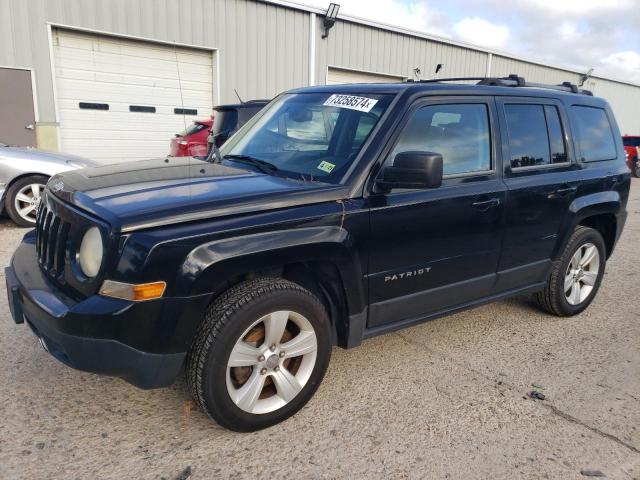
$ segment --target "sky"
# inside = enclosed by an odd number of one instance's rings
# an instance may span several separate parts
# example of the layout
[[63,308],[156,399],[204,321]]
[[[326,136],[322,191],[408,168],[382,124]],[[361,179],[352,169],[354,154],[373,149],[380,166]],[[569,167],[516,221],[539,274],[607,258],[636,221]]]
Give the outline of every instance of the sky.
[[[465,42],[541,61],[586,71],[594,67],[594,74],[640,83],[640,0],[385,0],[332,0],[341,5],[340,13],[347,14]],[[298,2],[325,8],[329,5],[329,0],[298,0]]]

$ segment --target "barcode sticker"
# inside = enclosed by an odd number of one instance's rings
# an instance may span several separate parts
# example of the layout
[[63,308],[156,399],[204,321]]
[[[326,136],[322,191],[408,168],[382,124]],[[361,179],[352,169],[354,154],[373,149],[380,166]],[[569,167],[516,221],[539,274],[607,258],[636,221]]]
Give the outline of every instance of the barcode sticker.
[[376,104],[378,100],[365,97],[356,96],[339,94],[333,94],[325,101],[323,105],[349,109],[365,112],[369,112]]

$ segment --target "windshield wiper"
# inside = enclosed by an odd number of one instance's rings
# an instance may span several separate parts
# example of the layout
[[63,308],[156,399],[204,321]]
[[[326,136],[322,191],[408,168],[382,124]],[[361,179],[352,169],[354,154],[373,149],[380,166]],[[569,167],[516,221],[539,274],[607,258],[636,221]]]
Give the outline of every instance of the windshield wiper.
[[269,162],[247,155],[240,155],[228,154],[223,157],[223,159],[227,159],[239,162],[240,163],[245,163],[256,167],[263,173],[269,174],[273,174],[279,170],[277,166]]

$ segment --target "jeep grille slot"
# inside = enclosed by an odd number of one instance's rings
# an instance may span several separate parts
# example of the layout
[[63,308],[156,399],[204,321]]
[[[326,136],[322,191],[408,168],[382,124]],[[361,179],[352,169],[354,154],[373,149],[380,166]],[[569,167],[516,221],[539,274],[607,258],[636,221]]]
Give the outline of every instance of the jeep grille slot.
[[51,276],[56,278],[62,276],[64,272],[65,260],[70,227],[70,224],[58,217],[46,207],[46,202],[41,202],[36,223],[36,248],[38,260],[42,269]]

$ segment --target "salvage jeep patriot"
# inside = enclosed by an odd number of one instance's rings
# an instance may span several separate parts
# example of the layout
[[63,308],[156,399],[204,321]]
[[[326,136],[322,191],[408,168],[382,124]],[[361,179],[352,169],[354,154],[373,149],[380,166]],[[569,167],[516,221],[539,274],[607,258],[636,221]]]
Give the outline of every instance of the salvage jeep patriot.
[[371,337],[512,295],[534,294],[543,310],[562,317],[578,314],[591,303],[602,281],[606,264],[625,223],[630,177],[618,128],[608,103],[570,84],[559,86],[530,84],[519,77],[475,79],[476,84],[441,81],[300,88],[278,96],[206,162],[184,157],[84,169],[57,175],[49,181],[33,232],[27,233],[5,272],[13,320],[27,323],[49,353],[66,364],[82,370],[118,376],[142,388],[169,386],[184,368],[190,390],[204,411],[223,426],[243,432],[270,426],[296,413],[316,391],[325,373],[333,345],[350,348]]

